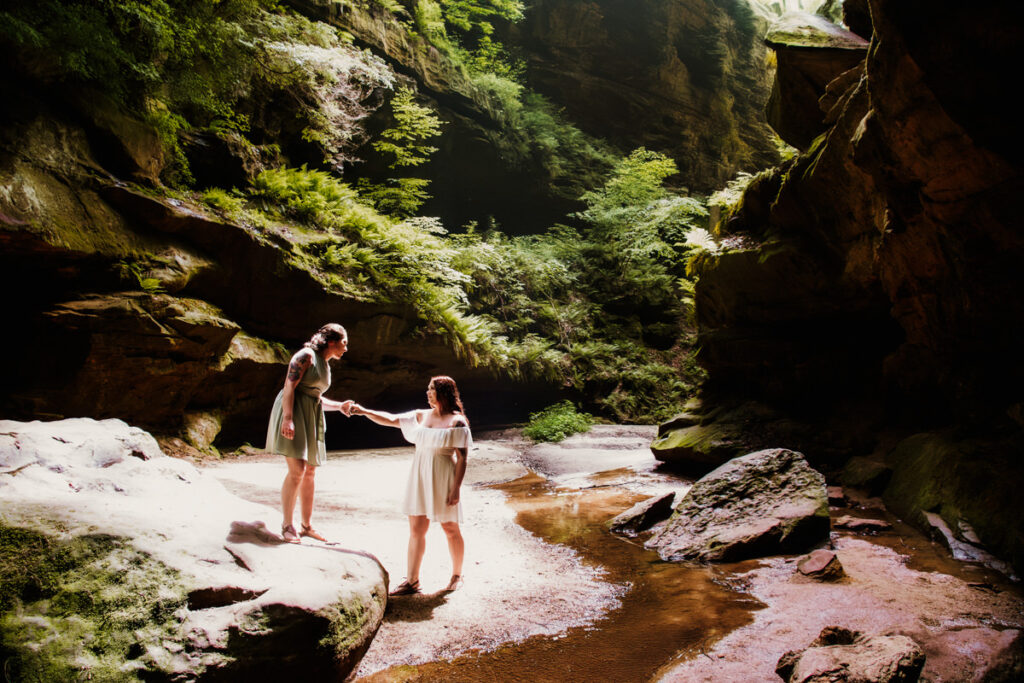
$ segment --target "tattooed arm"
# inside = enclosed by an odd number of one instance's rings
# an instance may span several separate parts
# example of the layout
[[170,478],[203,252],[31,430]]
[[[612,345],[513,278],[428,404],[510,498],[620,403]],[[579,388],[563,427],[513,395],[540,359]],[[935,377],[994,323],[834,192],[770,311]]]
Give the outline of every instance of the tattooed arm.
[[292,439],[295,432],[293,414],[295,388],[312,362],[314,352],[307,347],[294,354],[289,364],[283,391],[282,404],[282,420],[281,433],[285,438]]

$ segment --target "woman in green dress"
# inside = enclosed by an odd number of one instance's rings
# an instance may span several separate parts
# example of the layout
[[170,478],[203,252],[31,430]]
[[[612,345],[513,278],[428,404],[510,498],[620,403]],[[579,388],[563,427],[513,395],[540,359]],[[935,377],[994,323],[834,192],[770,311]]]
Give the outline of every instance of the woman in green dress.
[[[329,361],[342,357],[347,350],[348,338],[346,330],[340,325],[332,323],[323,326],[313,336],[290,360],[284,387],[277,395],[269,421],[266,450],[286,456],[288,471],[282,486],[281,495],[283,517],[282,536],[286,542],[299,543],[303,535],[322,541],[326,540],[311,524],[315,485],[316,468],[326,461],[324,410],[336,410],[348,415],[352,401],[338,402],[321,396],[331,383]],[[298,533],[293,525],[294,510],[297,498],[300,502],[301,526]]]

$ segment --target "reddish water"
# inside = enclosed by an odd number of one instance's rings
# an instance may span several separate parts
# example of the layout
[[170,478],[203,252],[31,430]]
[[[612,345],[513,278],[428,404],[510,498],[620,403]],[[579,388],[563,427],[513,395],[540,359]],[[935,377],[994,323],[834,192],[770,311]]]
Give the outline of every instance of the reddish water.
[[508,504],[517,511],[517,524],[550,542],[564,544],[578,551],[587,562],[603,567],[609,582],[631,585],[619,608],[591,627],[573,629],[560,637],[537,637],[501,647],[496,651],[416,666],[394,667],[364,678],[360,682],[423,681],[646,681],[665,665],[681,658],[698,656],[728,632],[749,622],[760,603],[727,587],[727,572],[743,568],[738,566],[694,567],[662,562],[656,553],[644,549],[641,544],[609,534],[603,522],[631,505],[638,497],[621,489],[601,487],[568,493],[556,491],[540,476],[532,475],[496,487],[508,494]]

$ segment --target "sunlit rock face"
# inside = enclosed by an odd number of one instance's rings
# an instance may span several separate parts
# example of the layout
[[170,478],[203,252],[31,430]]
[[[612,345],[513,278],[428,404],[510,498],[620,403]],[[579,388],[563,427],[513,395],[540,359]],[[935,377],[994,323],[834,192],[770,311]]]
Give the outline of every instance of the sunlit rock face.
[[18,606],[5,614],[2,632],[6,671],[17,680],[74,680],[80,678],[163,680],[283,680],[296,675],[314,675],[340,681],[357,665],[382,621],[389,577],[376,558],[360,550],[320,544],[288,545],[267,527],[276,527],[279,511],[240,500],[186,461],[165,456],[148,433],[117,420],[76,419],[48,422],[0,421],[0,497],[5,501],[0,552],[5,570],[4,600],[15,599]]
[[528,83],[558,104],[585,131],[611,140],[624,149],[645,146],[673,156],[680,169],[680,182],[698,191],[717,189],[740,170],[757,170],[773,164],[777,157],[764,121],[763,106],[768,96],[770,72],[766,62],[767,52],[761,41],[766,27],[744,2],[701,0],[539,0],[530,3],[524,22],[512,28],[510,40],[526,51]]
[[[862,415],[866,418],[847,427],[870,435],[887,426],[955,425],[962,430],[955,438],[987,439],[998,452],[1019,449],[1022,413],[1019,388],[1024,377],[1024,365],[1018,361],[1024,330],[1024,310],[1019,301],[1024,288],[1024,239],[1017,208],[1024,186],[1018,117],[1012,108],[988,103],[1002,76],[996,66],[1019,49],[1024,16],[1018,4],[1000,3],[977,9],[953,2],[870,1],[873,35],[863,68],[842,73],[821,91],[824,130],[796,160],[751,185],[738,212],[721,228],[738,247],[704,261],[696,295],[701,334],[701,358],[710,375],[708,392],[735,399],[756,396],[795,415],[825,417]],[[1019,563],[1018,525],[992,501],[1011,499],[1020,481],[1019,467],[1004,467],[989,482],[996,493],[967,522],[1003,520],[978,534],[998,554]],[[927,504],[951,510],[962,486],[950,485],[950,495]],[[952,471],[976,472],[964,448]],[[907,516],[920,517],[908,500]],[[907,475],[913,479],[929,476],[922,470]],[[867,455],[871,445],[847,455]]]

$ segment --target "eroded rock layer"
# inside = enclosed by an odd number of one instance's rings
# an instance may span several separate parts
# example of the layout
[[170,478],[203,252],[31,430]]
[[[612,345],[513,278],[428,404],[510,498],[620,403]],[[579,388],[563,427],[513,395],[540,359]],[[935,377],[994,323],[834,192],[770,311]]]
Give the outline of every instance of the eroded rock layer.
[[[988,105],[991,94],[1000,90],[1000,65],[1019,50],[1023,15],[1019,4],[999,2],[976,8],[949,1],[924,3],[870,0],[873,34],[864,64],[838,73],[819,93],[820,136],[814,129],[807,150],[786,166],[751,183],[739,209],[721,228],[738,247],[703,262],[696,298],[701,331],[702,361],[710,373],[709,394],[728,401],[755,398],[810,424],[854,415],[845,430],[874,435],[882,427],[954,426],[954,440],[983,440],[986,452],[1012,452],[1020,444],[1022,363],[1017,360],[1024,335],[1024,310],[1019,301],[1024,288],[1024,239],[1016,206],[1024,188],[1017,117],[1012,108]],[[1020,564],[1019,514],[974,508],[972,523],[987,527],[983,541]],[[990,500],[1009,500],[1020,481],[1020,468],[1009,463],[990,486],[1007,489]],[[813,461],[829,447],[821,433],[806,429],[797,443]],[[972,472],[969,453],[979,452],[976,444],[956,448],[966,460],[951,468]],[[927,504],[943,511],[957,507],[953,500],[930,499]],[[868,455],[876,444],[868,442],[845,455]],[[789,61],[780,56],[780,81]],[[986,525],[1001,518],[1001,530]]]

